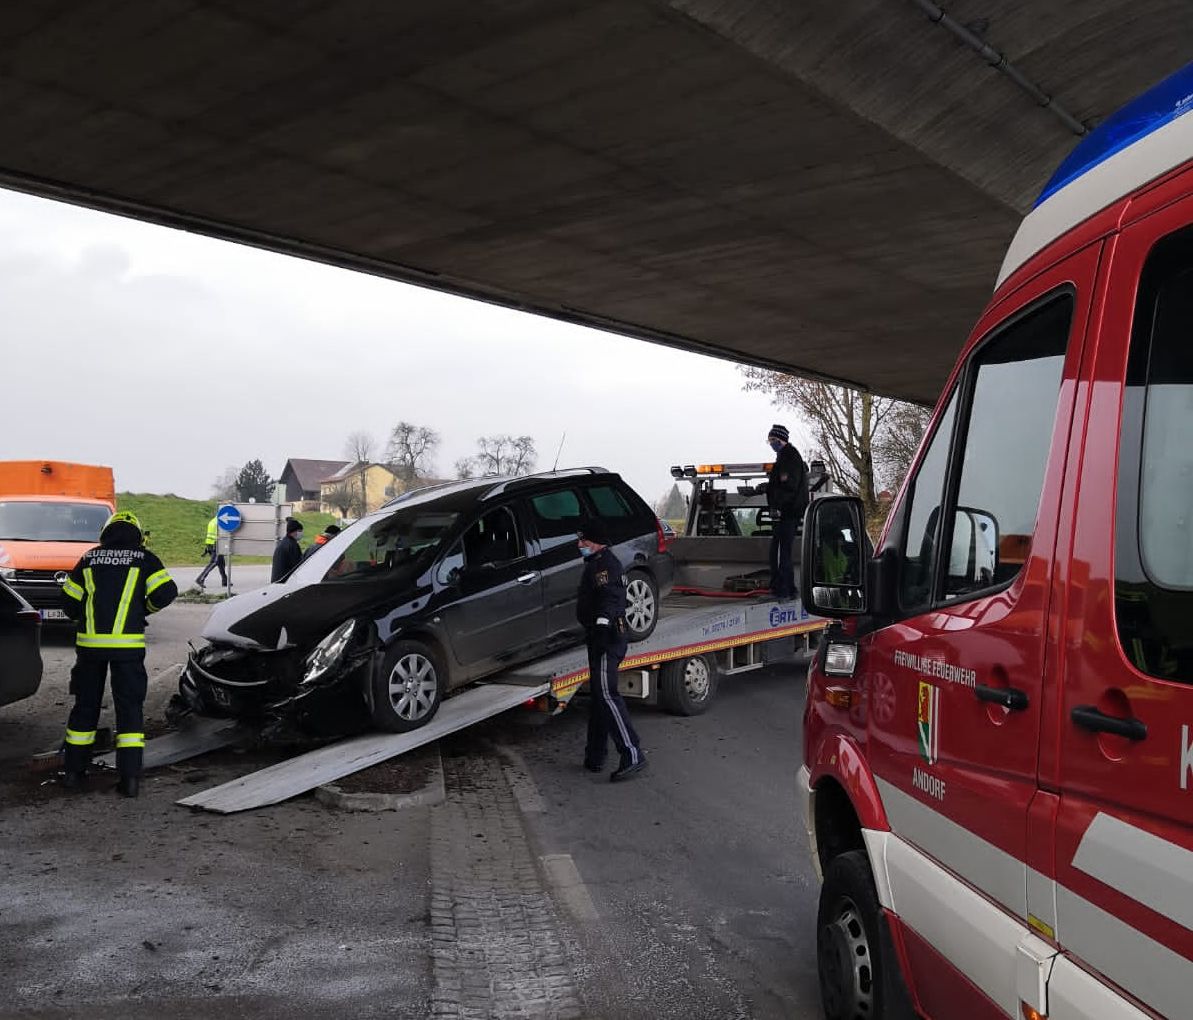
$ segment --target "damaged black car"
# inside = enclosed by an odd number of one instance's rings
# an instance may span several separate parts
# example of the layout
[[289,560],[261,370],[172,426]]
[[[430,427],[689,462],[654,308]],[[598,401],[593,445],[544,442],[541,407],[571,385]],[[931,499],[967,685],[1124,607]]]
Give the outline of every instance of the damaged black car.
[[435,715],[443,698],[456,688],[577,643],[582,637],[575,620],[575,594],[582,566],[574,535],[583,519],[599,517],[608,525],[615,551],[627,568],[632,641],[653,632],[662,596],[670,590],[674,569],[656,516],[619,476],[599,468],[517,478],[467,481],[418,490],[357,521],[307,558],[284,581],[238,596],[215,608],[202,634],[208,644],[192,652],[180,679],[180,701],[190,711],[249,719],[264,725],[293,725],[310,734],[344,732],[371,726],[396,733],[421,727]]

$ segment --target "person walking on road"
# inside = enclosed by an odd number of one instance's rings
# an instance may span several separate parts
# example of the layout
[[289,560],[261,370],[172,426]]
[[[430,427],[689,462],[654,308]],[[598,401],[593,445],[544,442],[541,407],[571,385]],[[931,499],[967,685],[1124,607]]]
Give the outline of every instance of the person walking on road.
[[775,424],[768,433],[767,441],[775,454],[775,460],[766,484],[767,503],[777,517],[771,539],[769,559],[771,595],[779,599],[793,599],[796,595],[796,589],[793,556],[793,545],[808,502],[807,468],[797,449],[789,441],[789,431],[785,425]]
[[213,516],[207,524],[205,542],[204,555],[211,557],[203,570],[196,579],[195,584],[201,591],[204,587],[206,578],[213,568],[218,568],[222,585],[227,587],[227,576],[224,556],[218,552],[218,525],[217,518]]
[[585,561],[578,594],[577,619],[585,630],[589,664],[590,707],[584,767],[593,772],[603,772],[609,737],[613,739],[620,756],[619,767],[609,776],[612,782],[628,780],[645,768],[647,763],[623,699],[618,690],[618,671],[628,645],[628,626],[625,618],[626,596],[626,579],[623,566],[610,547],[610,538],[603,522],[595,519],[584,524],[578,534],[579,549]]
[[276,545],[272,560],[271,583],[277,582],[285,578],[303,559],[302,549],[299,544],[302,534],[302,523],[292,517],[287,517],[285,522],[286,534]]
[[67,723],[62,784],[70,790],[84,787],[101,708],[105,683],[109,672],[116,717],[116,757],[119,792],[127,797],[137,797],[145,743],[143,709],[148,680],[144,665],[146,617],[168,606],[178,594],[177,587],[157,556],[144,546],[140,522],[131,512],[117,512],[109,518],[100,534],[100,544],[84,554],[62,585],[63,609],[76,624],[76,662],[71,675],[70,692],[75,698]]

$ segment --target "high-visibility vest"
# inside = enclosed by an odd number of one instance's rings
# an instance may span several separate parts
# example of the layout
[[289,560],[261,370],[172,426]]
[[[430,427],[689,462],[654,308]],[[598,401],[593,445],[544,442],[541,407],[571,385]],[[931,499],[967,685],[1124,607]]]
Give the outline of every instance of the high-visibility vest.
[[218,531],[217,517],[213,517],[207,524],[206,537],[206,544],[212,546],[217,543]]

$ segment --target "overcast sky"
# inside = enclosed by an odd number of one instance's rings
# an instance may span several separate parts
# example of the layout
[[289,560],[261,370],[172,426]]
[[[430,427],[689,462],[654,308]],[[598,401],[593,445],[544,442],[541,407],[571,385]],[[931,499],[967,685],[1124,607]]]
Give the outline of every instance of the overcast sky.
[[210,498],[213,481],[228,467],[259,457],[276,478],[289,457],[340,459],[348,432],[366,430],[382,445],[394,423],[403,419],[438,429],[444,439],[435,466],[448,478],[456,459],[474,453],[477,437],[495,433],[530,434],[538,444],[540,469],[550,468],[566,430],[560,466],[599,464],[620,472],[651,503],[669,488],[669,464],[707,460],[764,460],[766,431],[773,421],[797,423],[761,394],[743,392],[739,370],[727,362],[209,238],[0,190],[0,312],[3,316],[3,420],[0,459],[58,459],[112,465],[118,489]]

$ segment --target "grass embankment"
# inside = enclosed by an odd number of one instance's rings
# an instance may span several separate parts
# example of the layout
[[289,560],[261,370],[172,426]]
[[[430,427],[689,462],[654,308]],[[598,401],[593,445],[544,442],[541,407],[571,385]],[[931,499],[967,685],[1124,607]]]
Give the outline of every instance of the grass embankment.
[[[118,509],[132,511],[150,533],[149,546],[166,565],[200,565],[206,561],[203,552],[207,524],[220,504],[214,501],[192,500],[170,495],[119,493],[117,497]],[[315,534],[337,519],[331,515],[320,513],[299,513],[295,515],[304,525],[304,548],[309,545]],[[263,557],[237,557],[236,562],[261,563],[269,561]]]

